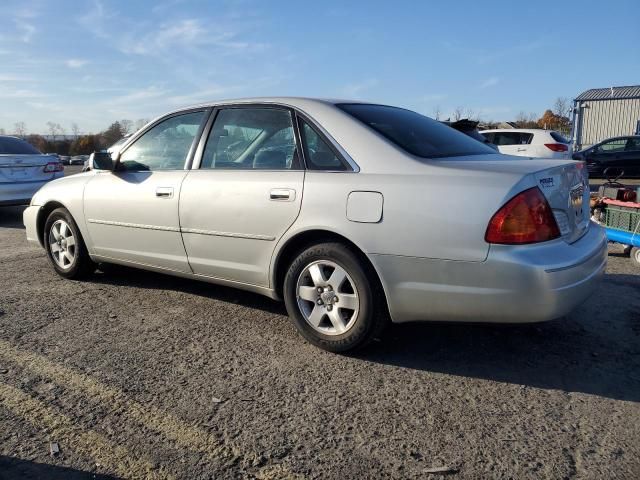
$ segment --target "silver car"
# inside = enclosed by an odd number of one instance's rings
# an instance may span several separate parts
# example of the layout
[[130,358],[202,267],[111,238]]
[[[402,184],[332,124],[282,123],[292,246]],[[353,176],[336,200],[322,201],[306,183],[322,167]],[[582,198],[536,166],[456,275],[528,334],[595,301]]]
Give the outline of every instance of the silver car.
[[360,347],[379,334],[389,321],[539,322],[563,316],[591,295],[605,269],[607,250],[603,229],[590,221],[587,174],[581,163],[572,161],[528,160],[499,154],[487,146],[430,118],[396,107],[354,102],[291,98],[264,98],[218,102],[170,112],[129,138],[118,152],[95,154],[91,171],[52,182],[38,192],[23,215],[29,241],[44,246],[54,270],[67,279],[90,275],[99,263],[116,263],[245,289],[284,301],[293,323],[308,341],[332,352]]
[[13,205],[28,204],[34,193],[47,182],[63,176],[64,167],[56,155],[52,154],[43,154],[30,144],[19,138],[11,136],[0,136],[0,205]]

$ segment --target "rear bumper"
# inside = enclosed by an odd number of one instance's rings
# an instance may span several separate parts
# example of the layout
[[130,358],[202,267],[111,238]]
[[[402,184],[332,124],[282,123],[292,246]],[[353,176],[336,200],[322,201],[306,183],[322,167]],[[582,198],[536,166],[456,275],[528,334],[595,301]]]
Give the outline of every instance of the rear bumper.
[[551,320],[563,316],[580,304],[593,292],[604,273],[607,256],[607,240],[603,229],[592,223],[587,233],[573,244],[558,240],[537,245],[519,246],[492,245],[485,262],[452,261],[384,255],[370,255],[371,260],[382,278],[392,319],[396,323],[426,320],[435,321],[511,323],[527,323]]
[[42,181],[27,182],[5,183],[0,184],[0,205],[20,205],[29,204],[32,197],[41,187],[50,181],[60,177],[55,177],[48,180]]

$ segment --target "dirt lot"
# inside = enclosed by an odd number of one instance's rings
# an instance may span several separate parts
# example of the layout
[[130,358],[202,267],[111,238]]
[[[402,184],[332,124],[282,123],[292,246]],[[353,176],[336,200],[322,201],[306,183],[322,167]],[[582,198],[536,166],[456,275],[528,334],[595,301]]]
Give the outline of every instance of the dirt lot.
[[[307,345],[290,326],[282,305],[253,294],[155,274],[123,270],[108,274],[98,273],[88,282],[64,281],[53,273],[42,250],[26,245],[20,209],[0,209],[0,479],[31,478],[439,478],[428,473],[432,467],[452,467],[446,478],[640,478],[640,272],[612,246],[607,275],[599,293],[564,320],[529,326],[407,325],[390,328],[385,339],[355,356],[332,355]],[[61,453],[51,457],[49,442],[57,442]]]

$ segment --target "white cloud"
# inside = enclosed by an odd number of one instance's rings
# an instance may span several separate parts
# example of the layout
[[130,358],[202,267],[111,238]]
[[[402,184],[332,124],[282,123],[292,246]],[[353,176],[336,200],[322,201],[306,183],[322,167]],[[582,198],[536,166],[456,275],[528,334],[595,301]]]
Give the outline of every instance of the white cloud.
[[19,38],[21,42],[26,43],[30,43],[31,39],[36,32],[36,28],[31,24],[18,19],[14,19],[15,24],[20,33]]
[[499,77],[494,76],[487,79],[483,82],[480,84],[479,88],[484,89],[484,88],[488,88],[494,86],[498,84],[500,80]]
[[80,68],[87,64],[89,60],[79,59],[69,59],[65,61],[65,64],[70,68]]

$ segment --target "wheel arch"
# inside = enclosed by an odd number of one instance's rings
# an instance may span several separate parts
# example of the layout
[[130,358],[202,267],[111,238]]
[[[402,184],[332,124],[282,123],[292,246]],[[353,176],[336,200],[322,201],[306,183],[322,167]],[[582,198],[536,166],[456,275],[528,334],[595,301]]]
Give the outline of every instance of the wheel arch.
[[63,204],[57,201],[52,200],[47,202],[42,206],[38,212],[36,220],[36,229],[39,242],[44,248],[44,229],[46,221],[49,216],[51,212],[58,208],[65,208],[68,212],[68,208]]
[[328,242],[334,242],[341,243],[348,247],[362,262],[366,269],[372,273],[379,288],[383,291],[386,307],[388,311],[387,293],[385,285],[380,274],[363,250],[355,243],[346,237],[340,234],[329,230],[319,229],[312,229],[299,232],[286,240],[275,256],[275,260],[273,265],[271,283],[278,297],[282,299],[284,279],[288,268],[295,256],[303,250],[311,245]]

